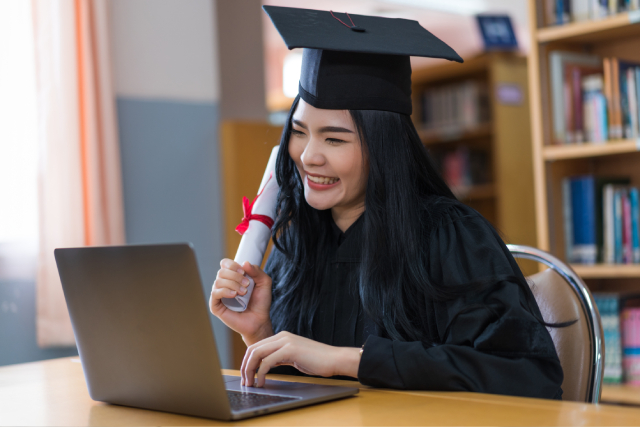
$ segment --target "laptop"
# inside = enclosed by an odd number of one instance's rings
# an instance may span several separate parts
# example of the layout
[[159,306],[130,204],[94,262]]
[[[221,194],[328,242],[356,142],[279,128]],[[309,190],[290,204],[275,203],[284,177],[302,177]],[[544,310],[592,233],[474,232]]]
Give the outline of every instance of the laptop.
[[151,245],[74,248],[55,249],[54,253],[90,396],[93,400],[128,406],[223,420],[236,420],[350,396],[358,393],[358,388],[330,386],[268,380],[263,388],[245,387],[240,384],[240,377],[222,375],[216,346],[194,251],[190,244]]

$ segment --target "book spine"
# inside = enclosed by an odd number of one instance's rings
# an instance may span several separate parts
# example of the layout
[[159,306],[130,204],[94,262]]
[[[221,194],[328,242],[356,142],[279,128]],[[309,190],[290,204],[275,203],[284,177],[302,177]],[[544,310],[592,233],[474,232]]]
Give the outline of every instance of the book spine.
[[624,372],[625,381],[627,384],[640,385],[640,308],[634,307],[626,307],[621,314],[622,341]]
[[613,123],[616,125],[612,129],[615,139],[619,139],[623,137],[622,111],[621,110],[620,70],[620,61],[616,58],[611,58],[612,80],[612,84],[613,116]]
[[631,132],[630,107],[629,104],[628,93],[629,89],[628,87],[627,74],[625,69],[620,68],[619,72],[620,102],[622,137],[626,138],[630,138]]
[[609,134],[608,132],[608,139],[614,139],[615,128],[614,117],[613,111],[614,111],[613,89],[612,78],[612,67],[610,58],[604,58],[603,61],[604,90],[604,94],[607,101],[607,108],[608,112],[607,117]]
[[621,354],[622,352],[620,334],[620,325],[618,309],[618,296],[609,294],[599,294],[595,293],[594,297],[601,319],[605,344],[604,369],[604,382],[609,383],[616,384],[621,382],[623,376]]
[[573,97],[572,101],[573,117],[574,122],[573,127],[573,141],[579,143],[584,142],[584,118],[582,114],[583,109],[579,107],[583,106],[582,84],[581,86],[582,78],[582,73],[580,67],[572,67],[572,93]]
[[604,257],[603,262],[608,263],[615,263],[614,223],[613,212],[614,188],[612,184],[608,184],[603,187],[603,229],[604,237],[603,235],[604,247]]
[[563,80],[564,102],[564,122],[566,129],[565,139],[563,142],[566,144],[570,144],[574,142],[575,131],[574,124],[574,110],[573,103],[574,99],[573,94],[573,81],[571,72],[573,67],[565,67],[565,72]]
[[592,19],[600,19],[608,15],[608,0],[592,0],[590,14]]
[[590,6],[591,0],[572,0],[570,4],[571,8],[572,20],[576,22],[587,20],[590,18]]
[[632,263],[632,252],[631,219],[631,209],[629,197],[629,194],[627,190],[622,190],[623,223],[623,260],[626,265]]
[[618,0],[609,0],[609,14],[612,15],[618,13]]
[[565,253],[567,262],[573,262],[573,245],[574,227],[572,215],[573,215],[572,209],[571,178],[566,178],[562,180],[563,196],[563,216],[565,244]]
[[631,238],[632,242],[632,257],[633,263],[640,263],[640,215],[639,194],[637,186],[630,189],[631,213],[631,230],[632,234]]
[[595,227],[595,180],[593,176],[577,177],[571,181],[572,213],[574,227],[573,252],[572,258],[574,263],[593,264],[596,262],[597,255],[596,232]]
[[596,101],[597,103],[597,108],[598,136],[596,142],[606,143],[609,133],[609,120],[608,116],[607,103],[606,99],[602,93],[598,94]]
[[622,238],[623,231],[622,230],[622,205],[621,190],[617,188],[614,194],[614,240],[615,262],[621,264],[623,261]]
[[627,94],[629,112],[630,130],[630,138],[634,139],[638,138],[639,131],[638,126],[638,105],[636,83],[635,75],[636,67],[629,67],[627,70],[627,80],[628,96]]

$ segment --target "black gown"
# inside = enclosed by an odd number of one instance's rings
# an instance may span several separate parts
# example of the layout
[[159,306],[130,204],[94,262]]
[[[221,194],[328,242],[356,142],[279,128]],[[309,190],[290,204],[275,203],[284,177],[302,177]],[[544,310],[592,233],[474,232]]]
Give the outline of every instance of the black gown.
[[[325,271],[320,304],[313,321],[313,339],[333,346],[360,347],[366,342],[358,373],[358,380],[363,384],[378,387],[399,389],[457,391],[470,391],[521,396],[561,399],[563,374],[554,345],[546,327],[539,323],[527,308],[526,290],[504,278],[523,275],[496,231],[474,210],[459,202],[430,212],[432,227],[429,240],[425,242],[429,249],[429,272],[431,283],[443,284],[463,284],[479,280],[490,280],[497,284],[488,291],[447,302],[425,301],[420,324],[428,325],[428,335],[440,345],[392,340],[381,335],[373,322],[365,318],[357,290],[357,270],[360,262],[363,219],[366,212],[343,233],[332,221],[332,235],[330,247],[318,249],[328,251],[330,262]],[[274,276],[280,262],[288,262],[275,246],[264,269],[272,277],[275,289],[278,278]],[[272,373],[303,375],[292,367],[283,366],[272,369]],[[541,319],[537,305],[533,304],[532,311]],[[448,325],[457,312],[456,321]]]

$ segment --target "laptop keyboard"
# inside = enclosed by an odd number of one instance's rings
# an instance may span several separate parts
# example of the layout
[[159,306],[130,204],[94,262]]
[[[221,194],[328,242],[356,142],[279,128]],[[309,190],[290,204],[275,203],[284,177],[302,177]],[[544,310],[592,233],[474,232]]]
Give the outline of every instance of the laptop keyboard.
[[231,410],[237,411],[265,406],[272,404],[295,400],[299,398],[264,394],[245,392],[227,391],[228,397],[230,402]]

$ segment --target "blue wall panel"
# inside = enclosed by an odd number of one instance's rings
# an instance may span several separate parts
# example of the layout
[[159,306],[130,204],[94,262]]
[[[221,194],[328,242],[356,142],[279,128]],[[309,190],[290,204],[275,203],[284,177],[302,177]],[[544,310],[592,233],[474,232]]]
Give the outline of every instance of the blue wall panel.
[[[218,107],[213,103],[195,103],[118,97],[117,102],[122,167],[127,240],[128,244],[183,242],[191,242],[195,247],[207,300],[223,254],[221,175],[219,171],[218,126]],[[229,331],[219,320],[211,316],[223,367],[231,367]]]
[[24,280],[1,280],[0,285],[0,365],[15,364],[60,357],[73,356],[78,354],[75,347],[42,349],[38,347],[36,339],[35,288],[35,282]]

